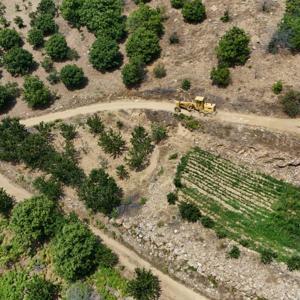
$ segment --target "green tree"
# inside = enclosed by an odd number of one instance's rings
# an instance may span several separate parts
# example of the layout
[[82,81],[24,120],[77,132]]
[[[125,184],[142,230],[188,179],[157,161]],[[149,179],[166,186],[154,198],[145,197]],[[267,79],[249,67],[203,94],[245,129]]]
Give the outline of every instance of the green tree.
[[171,192],[167,194],[167,200],[170,205],[176,205],[174,204],[178,201],[178,197],[177,194],[176,194],[172,192]]
[[4,29],[0,29],[0,48],[1,46],[4,50],[8,50],[15,47],[21,47],[23,42],[20,36],[17,32],[16,30],[7,28],[2,28]]
[[160,10],[161,9],[154,9],[150,7],[147,5],[141,4],[138,9],[132,12],[127,19],[126,23],[127,31],[130,33],[136,32],[135,31],[140,28],[144,28],[148,31],[151,31],[155,33],[159,36],[163,34],[163,23],[162,25],[163,17]]
[[153,32],[142,27],[137,29],[130,35],[126,44],[126,52],[128,57],[131,58],[138,56],[145,63],[149,63],[160,56],[161,48],[160,49],[159,39],[157,35]]
[[187,0],[186,2],[185,0],[182,10],[182,14],[185,21],[191,23],[200,23],[205,20],[206,16],[205,6],[203,4],[201,0]]
[[11,300],[16,300],[23,299],[24,292],[26,288],[26,283],[28,279],[28,275],[27,273],[14,270],[15,271],[9,271],[4,273],[0,278],[0,299]]
[[182,219],[186,220],[189,222],[197,222],[201,217],[201,213],[199,209],[194,203],[182,202],[179,205],[179,209]]
[[77,134],[76,130],[76,126],[72,124],[70,124],[62,123],[60,126],[60,131],[61,135],[65,138],[65,140],[69,141],[73,140],[76,136]]
[[87,121],[87,125],[89,126],[90,130],[93,134],[100,134],[104,131],[105,127],[100,117],[96,114],[94,114],[94,115],[88,118]]
[[46,43],[45,46],[46,52],[53,60],[57,61],[61,61],[67,59],[69,54],[69,48],[66,41],[64,36],[61,34],[56,34],[52,35]]
[[264,264],[270,264],[273,260],[273,259],[277,257],[276,253],[274,252],[270,249],[262,249],[260,250],[261,258],[261,262]]
[[275,92],[273,93],[277,95],[281,93],[283,89],[283,86],[282,81],[278,80],[280,81],[275,82],[272,86],[272,91]]
[[103,169],[93,169],[86,180],[85,180],[80,189],[79,194],[81,200],[84,201],[85,205],[89,208],[94,212],[101,212],[107,215],[111,214],[113,210],[120,205],[121,201],[121,195],[122,191],[118,186],[113,178],[108,175]]
[[85,0],[63,0],[61,5],[60,7],[61,13],[64,19],[68,21],[72,26],[79,28],[81,24],[80,16],[80,12],[82,8],[84,1]]
[[31,28],[33,29],[29,30],[27,40],[34,48],[35,49],[42,47],[44,44],[44,38],[42,30],[35,28]]
[[21,48],[16,47],[18,48],[13,48],[11,49],[4,55],[3,60],[4,65],[8,72],[12,74],[14,76],[27,74],[31,72],[35,65],[32,54],[26,50]]
[[9,83],[5,85],[1,85],[0,83],[0,110],[6,107],[12,102],[16,99],[19,94],[19,90],[17,84],[15,83]]
[[226,65],[232,67],[238,65],[244,65],[248,59],[250,55],[250,51],[249,44],[250,40],[249,36],[245,32],[245,31],[237,27],[233,27],[228,31],[226,33],[221,39],[216,50],[217,55],[220,65]]
[[135,270],[136,278],[128,282],[128,292],[130,296],[134,297],[134,299],[143,300],[156,300],[160,298],[161,292],[160,282],[157,276],[153,275],[151,271],[150,270],[148,271],[144,269],[140,269],[138,268]]
[[171,0],[170,3],[171,1],[171,6],[176,9],[180,9],[183,8],[185,1],[186,0]]
[[67,88],[71,90],[78,89],[82,88],[86,82],[86,78],[82,69],[82,68],[79,67],[73,64],[74,65],[67,65],[62,68],[60,74],[60,78],[61,80]]
[[56,179],[52,177],[48,179],[47,179],[43,176],[36,178],[33,183],[34,188],[40,192],[38,193],[40,193],[49,199],[53,201],[59,200],[61,198],[62,194],[62,188],[61,183],[56,180]]
[[37,12],[40,14],[49,14],[53,16],[54,17],[56,13],[56,6],[54,0],[40,0],[39,4],[37,8]]
[[152,134],[152,140],[157,144],[166,139],[168,135],[166,127],[162,125],[157,123],[153,123],[151,126]]
[[237,259],[239,258],[241,253],[239,248],[235,245],[233,245],[228,252],[228,257],[230,258]]
[[31,26],[41,30],[42,31],[44,36],[47,36],[55,33],[56,32],[57,32],[58,27],[56,24],[52,15],[48,13],[43,13],[45,14],[39,14],[34,18],[33,18],[31,22]]
[[184,79],[181,84],[181,88],[185,91],[186,91],[190,90],[191,87],[191,83],[189,79]]
[[120,155],[124,152],[126,143],[122,136],[120,132],[114,132],[111,128],[107,131],[103,131],[100,136],[99,144],[103,149],[105,153],[109,153],[110,154],[115,158]]
[[132,58],[129,63],[124,66],[122,70],[122,78],[123,82],[126,86],[130,88],[141,83],[144,77],[145,73],[144,64],[140,58]]
[[91,274],[100,262],[98,258],[99,252],[101,245],[89,229],[78,220],[72,220],[64,225],[59,235],[58,234],[53,246],[52,253],[55,271],[61,277],[69,281],[75,281]]
[[219,65],[216,69],[215,66],[212,70],[210,75],[210,79],[211,79],[213,84],[218,86],[221,87],[227,87],[230,83],[231,78],[230,77],[230,72],[228,68],[228,67]]
[[148,162],[148,156],[151,152],[153,148],[151,142],[151,138],[145,128],[141,126],[136,126],[133,131],[132,133],[131,142],[132,147],[130,148],[129,153],[127,160],[129,166],[133,169],[139,170],[143,168]]
[[3,188],[0,188],[0,214],[2,214],[4,216],[9,216],[10,213],[14,205],[14,198],[7,194]]
[[24,299],[29,300],[52,300],[55,298],[56,294],[56,288],[54,284],[36,275],[33,275],[32,277],[28,279],[26,283],[26,287],[24,293]]
[[12,211],[11,220],[10,225],[15,233],[18,240],[26,248],[34,249],[40,245],[55,234],[59,218],[59,214],[57,206],[52,200],[50,200],[43,196],[33,197],[34,198],[27,199],[23,202],[17,204]]
[[44,107],[50,104],[52,100],[52,95],[49,89],[44,84],[37,76],[27,76],[25,79],[23,87],[24,93],[24,99],[30,107],[34,108],[43,107]]
[[300,112],[300,92],[292,90],[286,92],[281,99],[281,102],[283,107],[283,111],[288,115],[291,117],[296,117]]
[[119,67],[122,63],[122,56],[119,50],[119,47],[116,41],[109,37],[100,35],[93,44],[90,51],[89,56],[89,60],[93,67],[99,71],[103,72],[107,71],[112,70]]

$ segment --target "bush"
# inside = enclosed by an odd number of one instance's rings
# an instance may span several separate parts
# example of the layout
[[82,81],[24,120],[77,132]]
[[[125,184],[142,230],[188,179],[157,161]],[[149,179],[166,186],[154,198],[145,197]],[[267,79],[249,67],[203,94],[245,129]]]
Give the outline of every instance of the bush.
[[232,246],[228,253],[228,257],[231,258],[238,259],[240,256],[240,250],[237,246],[233,245],[235,246]]
[[217,228],[215,232],[218,238],[221,239],[226,238],[228,235],[228,233],[226,229],[222,228]]
[[72,220],[63,226],[63,227],[59,235],[57,236],[52,249],[52,254],[55,272],[63,278],[69,281],[75,281],[91,274],[100,262],[98,256],[101,245],[91,231],[78,220]]
[[230,83],[231,78],[230,77],[230,72],[227,66],[219,66],[216,68],[214,67],[211,72],[210,76],[210,80],[211,78],[213,84],[218,86],[221,87],[227,87]]
[[205,20],[206,17],[205,6],[203,5],[201,0],[186,0],[184,4],[182,10],[182,14],[185,21],[189,23],[200,23]]
[[52,86],[53,85],[54,85],[60,82],[60,76],[58,72],[57,71],[53,71],[51,72],[50,72],[48,76],[46,78]]
[[48,281],[36,275],[34,275],[27,281],[25,291],[25,299],[28,300],[52,300],[55,298],[56,294],[56,289],[55,285]]
[[298,255],[294,255],[290,257],[287,261],[287,265],[289,270],[292,271],[296,270],[300,270],[300,256]]
[[190,90],[191,86],[191,84],[190,80],[186,79],[184,79],[181,84],[181,88],[185,91],[186,91]]
[[26,50],[21,48],[12,48],[5,54],[3,59],[4,65],[8,72],[12,74],[13,76],[29,74],[35,65],[32,54]]
[[86,123],[89,127],[91,132],[94,134],[100,134],[104,131],[105,127],[100,117],[96,114],[94,114],[94,115],[88,118]]
[[16,16],[14,19],[15,24],[17,25],[19,29],[26,27],[26,25],[24,25],[24,21],[23,20],[20,16]]
[[214,219],[213,221],[210,217],[206,216],[202,216],[201,219],[201,224],[206,228],[213,228],[215,225]]
[[25,79],[23,87],[24,91],[24,99],[30,107],[34,108],[43,107],[44,107],[50,104],[52,100],[52,96],[50,91],[44,84],[37,76],[27,76]]
[[99,36],[93,44],[90,51],[89,56],[89,60],[93,67],[99,71],[103,72],[107,71],[112,70],[119,67],[122,63],[122,56],[119,50],[119,47],[116,41],[108,37],[104,36]]
[[282,102],[284,112],[290,116],[291,117],[296,117],[300,112],[300,92],[292,90],[289,90],[281,99],[281,104]]
[[166,70],[164,65],[160,63],[156,65],[155,66],[153,70],[154,76],[157,78],[162,78],[166,76]]
[[80,17],[80,11],[82,8],[84,1],[85,0],[63,0],[61,5],[60,7],[61,13],[64,19],[68,21],[69,23],[75,27],[79,28],[81,26]]
[[84,201],[85,205],[89,208],[94,212],[101,212],[107,215],[111,214],[113,210],[120,205],[121,201],[121,190],[116,183],[114,179],[107,174],[103,169],[93,169],[88,178],[84,182],[81,187],[79,192],[79,196],[82,201]]
[[163,34],[163,23],[162,25],[163,18],[160,10],[158,9],[154,9],[150,7],[147,5],[141,4],[138,9],[132,12],[127,19],[126,24],[127,29],[129,33],[134,33],[137,29],[142,28],[146,29],[146,31],[150,31],[158,35],[159,36]]
[[171,192],[167,194],[167,200],[170,205],[175,205],[178,199],[178,198],[177,194],[176,194],[172,192]]
[[171,1],[171,6],[176,9],[180,9],[183,8],[185,1],[186,0],[171,0],[170,3]]
[[153,123],[151,126],[152,134],[152,140],[157,144],[166,139],[168,136],[166,127],[157,123]]
[[57,31],[58,28],[56,24],[52,15],[47,13],[45,14],[40,14],[35,17],[31,22],[31,26],[36,28],[42,31],[43,35],[45,36],[53,34]]
[[283,88],[283,85],[281,81],[278,81],[274,83],[272,87],[272,91],[275,92],[273,93],[277,95],[281,93]]
[[0,214],[2,214],[4,216],[9,216],[10,213],[14,205],[14,199],[6,193],[4,189],[2,188],[0,188]]
[[151,271],[146,271],[145,269],[141,269],[137,268],[138,269],[135,269],[136,278],[128,282],[128,294],[134,298],[134,299],[147,300],[155,299],[159,299],[161,294],[160,282],[157,276],[154,276]]
[[131,61],[123,67],[122,72],[122,79],[124,84],[128,87],[132,87],[141,83],[145,75],[144,64],[139,58],[133,58],[135,59],[131,59]]
[[52,201],[43,196],[39,196],[28,199],[23,202],[17,204],[12,211],[11,222],[10,224],[18,239],[24,247],[34,249],[38,246],[45,242],[48,238],[52,237],[56,231],[57,223],[59,215],[57,205]]
[[16,83],[9,83],[5,85],[1,85],[0,83],[0,113],[2,109],[6,107],[9,106],[10,103],[15,100],[18,95],[19,95],[19,91],[18,87]]
[[81,282],[76,282],[69,287],[66,293],[66,300],[91,300],[92,292],[93,292],[92,288],[85,283]]
[[110,154],[115,158],[120,155],[124,152],[126,143],[122,136],[120,132],[115,132],[111,129],[107,130],[109,131],[103,131],[100,137],[99,144],[103,149],[104,152]]
[[230,19],[229,10],[227,10],[223,13],[225,14],[219,19],[224,23],[225,23],[229,22],[231,18]]
[[60,131],[61,135],[65,138],[66,141],[70,141],[74,139],[75,138],[77,134],[75,125],[63,123],[60,126]]
[[250,55],[250,50],[249,45],[250,39],[248,35],[241,29],[237,27],[233,27],[228,31],[226,33],[221,39],[216,50],[218,59],[220,64],[225,66],[232,67],[238,65],[244,65],[248,59]]
[[53,34],[46,43],[45,46],[46,52],[52,59],[56,61],[60,61],[64,60],[68,58],[69,52],[69,48],[66,41],[64,36],[60,34]]
[[273,259],[277,257],[276,253],[275,253],[270,249],[262,249],[261,251],[260,249],[261,258],[261,262],[264,264],[270,264],[273,260]]
[[56,8],[54,0],[40,0],[39,4],[37,8],[37,12],[40,14],[49,14],[53,16],[54,17],[56,13]]
[[60,183],[57,180],[52,177],[49,179],[44,178],[46,177],[39,177],[35,179],[33,183],[34,188],[40,192],[43,195],[49,199],[53,201],[59,200],[61,198],[62,194],[62,187]]
[[0,30],[0,48],[1,46],[4,50],[8,50],[15,47],[21,47],[23,42],[20,36],[17,32],[16,30],[7,28],[5,28]]
[[124,179],[125,179],[129,178],[129,174],[125,166],[124,165],[120,165],[116,167],[116,172],[118,177],[123,180]]
[[183,220],[187,220],[189,222],[197,222],[201,217],[201,213],[198,207],[194,204],[192,203],[182,202],[179,204],[179,208],[180,214]]
[[35,28],[34,28],[30,30],[29,29],[27,41],[32,45],[34,49],[36,49],[42,47],[44,44],[44,38],[42,30]]
[[180,42],[179,37],[177,33],[178,32],[174,32],[170,35],[169,39],[169,43],[172,44],[179,44]]
[[42,68],[43,67],[45,71],[49,73],[50,72],[53,70],[53,60],[48,56],[47,55],[41,63]]
[[85,78],[83,70],[77,66],[73,64],[74,65],[67,65],[62,68],[60,74],[60,78],[61,80],[67,88],[71,90],[78,89],[82,88],[86,82],[86,78]]
[[158,37],[155,33],[144,28],[139,28],[130,35],[126,44],[126,52],[128,57],[131,58],[138,56],[144,63],[149,63],[160,56],[161,50]]

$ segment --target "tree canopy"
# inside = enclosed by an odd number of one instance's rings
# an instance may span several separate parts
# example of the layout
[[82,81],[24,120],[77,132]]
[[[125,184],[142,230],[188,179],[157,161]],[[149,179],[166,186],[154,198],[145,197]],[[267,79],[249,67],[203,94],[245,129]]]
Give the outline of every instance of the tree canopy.
[[189,0],[184,2],[182,10],[182,14],[184,18],[185,21],[191,23],[199,23],[203,21],[206,17],[206,14],[205,7],[202,2],[201,0]]
[[70,65],[67,65],[62,68],[60,74],[60,78],[61,80],[67,88],[72,90],[74,89],[78,89],[83,87],[86,81],[83,70],[79,67],[74,64]]
[[66,41],[64,36],[61,34],[53,34],[46,43],[45,46],[46,52],[52,59],[56,61],[60,61],[64,60],[68,57],[69,53],[69,48]]
[[4,85],[0,84],[0,111],[7,106],[19,95],[19,91],[18,87],[16,83],[9,83]]
[[1,46],[4,50],[8,50],[14,47],[21,47],[23,42],[20,36],[15,29],[5,28],[2,29],[0,29],[0,48]]
[[2,188],[0,188],[0,214],[5,215],[3,216],[8,216],[10,213],[13,207],[14,203],[14,198],[7,194],[5,190]]

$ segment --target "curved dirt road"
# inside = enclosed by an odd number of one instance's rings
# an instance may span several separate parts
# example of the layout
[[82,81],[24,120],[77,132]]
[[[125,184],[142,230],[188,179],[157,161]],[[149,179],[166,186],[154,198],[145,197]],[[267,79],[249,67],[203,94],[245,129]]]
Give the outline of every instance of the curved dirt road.
[[[21,120],[21,123],[29,127],[39,124],[41,122],[50,122],[59,119],[66,119],[80,115],[89,114],[102,111],[112,111],[136,109],[145,109],[166,111],[173,112],[174,110],[174,103],[171,101],[167,102],[165,101],[143,100],[116,100],[118,101],[110,102],[98,103],[68,110],[51,113],[44,115]],[[271,117],[260,116],[252,114],[242,114],[235,112],[218,111],[217,115],[214,118],[219,121],[229,122],[232,123],[265,128],[274,131],[288,132],[300,135],[300,119],[277,118]]]
[[[135,268],[139,267],[142,268],[151,269],[154,274],[158,276],[161,282],[162,293],[161,300],[207,300],[209,299],[196,293],[182,284],[174,280],[167,275],[163,273],[157,269],[151,266],[151,264],[140,257],[133,251],[129,249],[119,242],[113,239],[107,235],[101,230],[92,226],[89,226],[95,235],[99,236],[103,242],[105,244],[116,253],[118,254],[120,263],[126,267],[129,271],[133,272]],[[3,187],[6,191],[6,192],[15,197],[17,202],[21,201],[32,196],[33,195],[21,187],[16,185],[9,180],[4,176],[0,173],[0,188]]]

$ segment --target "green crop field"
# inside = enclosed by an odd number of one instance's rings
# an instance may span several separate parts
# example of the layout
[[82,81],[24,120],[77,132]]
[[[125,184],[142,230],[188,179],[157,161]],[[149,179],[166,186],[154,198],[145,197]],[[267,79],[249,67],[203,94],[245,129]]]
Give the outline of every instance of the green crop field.
[[291,255],[300,253],[300,188],[266,175],[253,172],[248,169],[205,151],[195,148],[182,158],[177,170],[174,182],[178,189],[180,201],[193,202],[198,206],[203,215],[211,217],[215,222],[214,230],[225,230],[227,236],[254,250],[270,249],[276,253],[279,260],[286,261]]

